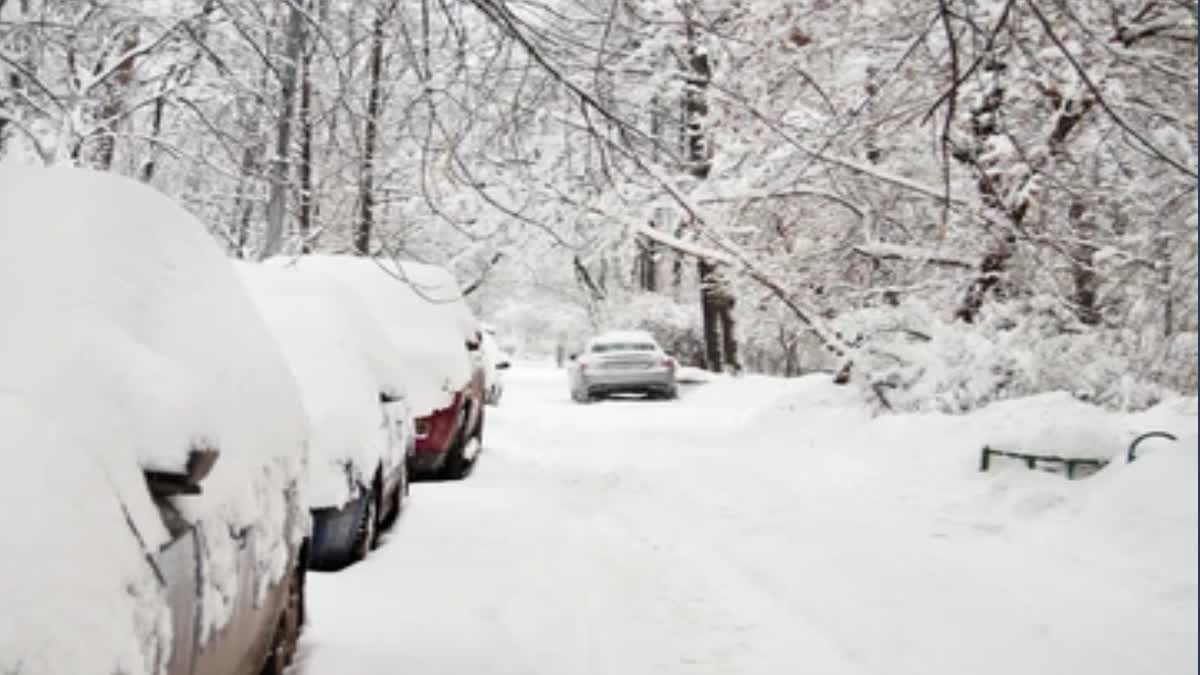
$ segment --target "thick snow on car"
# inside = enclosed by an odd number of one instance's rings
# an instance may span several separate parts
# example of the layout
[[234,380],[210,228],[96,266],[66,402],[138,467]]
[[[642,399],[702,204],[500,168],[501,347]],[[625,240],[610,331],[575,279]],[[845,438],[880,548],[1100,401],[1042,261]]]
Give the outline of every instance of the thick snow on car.
[[582,354],[572,355],[567,371],[570,392],[573,400],[583,402],[613,394],[643,394],[650,397],[677,398],[676,361],[666,354],[651,334],[644,331],[611,331],[593,337],[586,345]]
[[301,487],[307,433],[299,391],[282,355],[223,254],[200,222],[171,200],[143,184],[111,174],[82,170],[0,167],[0,413],[0,518],[6,538],[0,546],[0,672],[75,675],[219,673],[230,675],[281,673],[292,653],[303,617],[303,538],[308,525]]
[[478,356],[481,334],[479,323],[463,299],[458,282],[448,270],[438,266],[408,261],[331,255],[308,255],[293,259],[279,258],[271,262],[327,275],[347,285],[363,299],[398,347],[417,427],[417,440],[411,466],[415,475],[436,475],[459,479],[468,473],[480,450],[484,425],[484,377],[482,359]]
[[487,405],[498,405],[503,393],[504,385],[502,373],[511,366],[509,358],[501,348],[497,339],[495,328],[487,324],[481,324],[481,334],[479,354],[482,360],[484,375],[484,400]]
[[400,513],[408,490],[407,461],[415,442],[413,417],[405,396],[404,372],[394,346],[359,297],[339,283],[298,269],[238,262],[237,269],[288,360],[300,386],[311,427],[308,497],[313,522],[309,550],[310,567],[323,570],[336,569],[364,558],[376,544],[380,530],[390,525]]

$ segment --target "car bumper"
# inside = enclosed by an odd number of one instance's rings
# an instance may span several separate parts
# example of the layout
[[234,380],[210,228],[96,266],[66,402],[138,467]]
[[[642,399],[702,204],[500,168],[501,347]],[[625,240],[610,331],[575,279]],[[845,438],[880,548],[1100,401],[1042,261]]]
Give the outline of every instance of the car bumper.
[[581,385],[588,394],[620,393],[638,393],[655,392],[664,393],[672,391],[676,388],[674,371],[667,369],[656,369],[637,371],[617,371],[607,372],[599,370],[584,374],[581,378]]

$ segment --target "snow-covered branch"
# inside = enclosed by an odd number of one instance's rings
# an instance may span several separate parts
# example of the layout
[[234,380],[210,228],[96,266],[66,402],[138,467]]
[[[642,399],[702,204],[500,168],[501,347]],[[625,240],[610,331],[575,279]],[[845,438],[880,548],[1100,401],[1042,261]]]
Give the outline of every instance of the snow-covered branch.
[[855,245],[853,251],[869,257],[887,260],[900,260],[966,269],[975,269],[978,265],[977,261],[946,253],[928,250],[916,247],[896,244],[875,242]]

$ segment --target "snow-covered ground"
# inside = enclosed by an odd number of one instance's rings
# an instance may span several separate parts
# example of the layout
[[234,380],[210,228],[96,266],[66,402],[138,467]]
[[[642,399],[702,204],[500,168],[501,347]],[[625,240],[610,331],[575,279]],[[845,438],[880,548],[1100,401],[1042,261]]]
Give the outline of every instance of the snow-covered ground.
[[[417,484],[409,508],[376,555],[344,572],[309,575],[310,620],[294,672],[305,675],[353,675],[396,671],[424,675],[564,675],[872,673],[927,675],[1196,673],[1197,667],[1197,484],[1195,400],[1147,415],[1107,419],[1119,447],[1134,428],[1164,427],[1187,434],[1182,443],[1147,442],[1143,458],[1077,482],[1000,463],[986,475],[977,471],[979,446],[986,435],[1020,440],[1032,414],[1064,403],[1049,397],[967,417],[915,416],[871,419],[839,390],[817,379],[721,378],[686,388],[679,402],[613,401],[581,406],[569,401],[563,373],[548,366],[519,365],[509,372],[504,402],[489,411],[485,453],[474,474],[462,483]],[[1074,423],[1066,412],[1053,421],[1061,428]],[[1072,445],[1069,433],[1044,441]]]

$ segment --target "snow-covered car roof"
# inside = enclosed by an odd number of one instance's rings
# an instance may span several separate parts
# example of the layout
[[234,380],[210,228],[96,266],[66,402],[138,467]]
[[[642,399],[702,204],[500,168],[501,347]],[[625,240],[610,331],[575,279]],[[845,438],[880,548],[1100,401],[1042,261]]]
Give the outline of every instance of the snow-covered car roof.
[[[229,549],[228,533],[254,526],[264,566],[280,577],[303,530],[284,531],[288,503],[283,488],[300,477],[306,432],[299,393],[283,358],[225,258],[202,224],[176,203],[146,185],[111,174],[76,169],[0,167],[0,317],[0,413],[6,438],[0,453],[0,509],[9,541],[0,578],[0,672],[142,673],[156,634],[169,629],[161,588],[144,558],[168,540],[166,529],[148,494],[143,469],[182,472],[193,448],[216,448],[221,455],[203,485],[204,497],[179,501],[188,520],[212,523],[209,554]],[[235,586],[215,573],[205,581],[206,616],[219,622],[229,601],[218,589]]]
[[449,271],[438,266],[406,261],[336,255],[308,255],[295,258],[276,258],[268,262],[328,275],[345,284],[362,298],[393,341],[402,357],[402,367],[407,375],[408,395],[415,414],[422,415],[447,406],[453,394],[467,384],[471,375],[471,362],[464,343],[478,334],[479,323],[464,301],[457,281]]
[[369,483],[369,473],[386,450],[386,436],[380,433],[380,393],[395,397],[405,396],[405,375],[397,349],[361,299],[337,280],[295,268],[237,262],[236,269],[285,354],[298,381],[310,420],[311,430],[308,496],[310,507],[341,506],[351,498],[346,472],[348,467],[360,482]]

